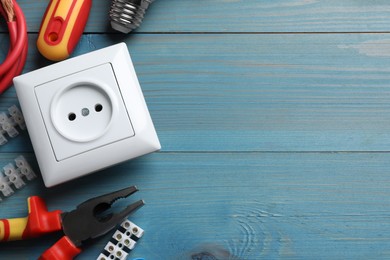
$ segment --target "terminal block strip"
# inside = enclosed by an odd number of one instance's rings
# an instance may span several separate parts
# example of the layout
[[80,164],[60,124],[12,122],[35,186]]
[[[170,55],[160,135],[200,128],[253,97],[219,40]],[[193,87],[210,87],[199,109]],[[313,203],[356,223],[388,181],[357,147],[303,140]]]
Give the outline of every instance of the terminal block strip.
[[0,145],[3,145],[8,142],[8,140],[6,136],[13,138],[19,135],[19,133],[18,129],[22,130],[26,130],[26,126],[24,118],[22,113],[19,108],[15,105],[12,106],[8,108],[8,113],[4,112],[0,112]]
[[30,181],[36,178],[36,175],[31,167],[25,158],[21,155],[15,158],[15,163],[9,163],[3,167],[3,171],[0,172],[0,196],[0,201],[2,201],[2,197],[5,198],[10,196],[14,194],[15,189],[21,189],[26,185],[26,181]]
[[104,248],[103,252],[98,256],[97,260],[123,260],[127,259],[127,257],[131,250],[133,250],[139,238],[143,237],[144,230],[130,221],[126,219],[116,231],[110,240]]

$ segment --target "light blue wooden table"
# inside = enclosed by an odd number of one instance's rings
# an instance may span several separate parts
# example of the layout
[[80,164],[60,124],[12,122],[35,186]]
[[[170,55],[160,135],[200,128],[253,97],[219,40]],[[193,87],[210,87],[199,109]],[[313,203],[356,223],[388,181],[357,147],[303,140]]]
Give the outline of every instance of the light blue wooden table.
[[[278,0],[274,1],[246,0],[158,0],[151,5],[141,28],[131,35],[117,34],[109,28],[108,19],[109,1],[95,0],[86,31],[73,56],[78,55],[122,41],[126,42],[132,58],[162,145],[161,151],[50,189],[45,188],[40,178],[0,203],[0,218],[26,216],[26,197],[33,195],[44,196],[50,209],[71,210],[78,203],[88,198],[127,186],[137,185],[140,190],[135,198],[143,198],[148,204],[129,218],[145,230],[145,234],[128,258],[166,259],[390,259],[390,4],[387,0],[357,1]],[[30,50],[25,72],[51,64],[39,55],[35,46],[40,21],[48,1],[19,0],[28,21]],[[60,233],[35,240],[0,244],[0,259],[35,259],[59,238]],[[37,168],[28,135],[24,133],[0,148],[0,167],[23,153]],[[112,233],[92,242],[77,259],[95,259],[110,237]],[[5,110],[18,99],[12,87],[0,99],[0,110]],[[0,38],[0,47],[4,58],[8,45],[8,37],[4,24]]]

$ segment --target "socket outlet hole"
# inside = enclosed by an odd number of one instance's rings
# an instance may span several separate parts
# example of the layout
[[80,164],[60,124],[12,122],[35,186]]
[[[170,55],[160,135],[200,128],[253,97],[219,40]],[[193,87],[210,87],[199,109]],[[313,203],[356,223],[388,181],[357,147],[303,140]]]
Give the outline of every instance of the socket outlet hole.
[[103,106],[100,104],[96,104],[95,107],[95,111],[97,112],[101,112],[103,110]]
[[69,121],[74,121],[76,118],[76,114],[74,113],[69,113],[68,117]]
[[81,111],[82,116],[88,116],[89,114],[89,109],[87,108],[83,108]]

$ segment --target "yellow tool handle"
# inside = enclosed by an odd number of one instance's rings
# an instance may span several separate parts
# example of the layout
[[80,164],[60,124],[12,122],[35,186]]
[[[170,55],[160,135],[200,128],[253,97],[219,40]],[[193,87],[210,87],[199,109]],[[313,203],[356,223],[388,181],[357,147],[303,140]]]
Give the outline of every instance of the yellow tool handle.
[[28,218],[29,217],[27,217],[23,218],[5,219],[0,220],[0,241],[8,241],[21,240],[24,232],[27,226]]
[[88,19],[89,14],[92,4],[92,0],[51,0],[47,8],[41,24],[37,42],[37,47],[41,54],[48,59],[55,61],[63,60],[70,55],[77,44],[83,32]]
[[46,205],[42,198],[37,196],[33,196],[28,198],[28,216],[24,218],[2,219],[0,221],[0,242],[19,240],[35,237],[37,237],[43,234],[61,230],[62,228],[60,217],[61,211],[57,210],[50,212],[47,211]]

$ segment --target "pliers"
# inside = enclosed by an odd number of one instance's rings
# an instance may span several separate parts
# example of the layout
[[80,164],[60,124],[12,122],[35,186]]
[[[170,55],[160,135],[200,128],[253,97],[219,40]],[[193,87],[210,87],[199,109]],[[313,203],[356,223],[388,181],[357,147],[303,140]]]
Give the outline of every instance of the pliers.
[[19,240],[37,237],[43,234],[63,230],[64,236],[40,256],[39,260],[68,260],[72,259],[81,252],[81,248],[86,241],[96,238],[105,234],[111,230],[127,218],[128,215],[143,205],[145,201],[141,200],[129,205],[119,213],[111,213],[103,215],[105,211],[109,209],[114,202],[118,199],[127,197],[139,190],[134,185],[127,188],[100,196],[88,200],[80,204],[72,211],[68,212],[64,212],[57,210],[49,212],[43,199],[37,196],[32,196],[28,198],[28,204],[29,214],[26,218],[6,219],[0,220],[0,241],[8,241]]

